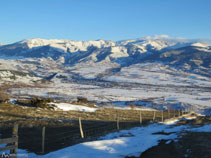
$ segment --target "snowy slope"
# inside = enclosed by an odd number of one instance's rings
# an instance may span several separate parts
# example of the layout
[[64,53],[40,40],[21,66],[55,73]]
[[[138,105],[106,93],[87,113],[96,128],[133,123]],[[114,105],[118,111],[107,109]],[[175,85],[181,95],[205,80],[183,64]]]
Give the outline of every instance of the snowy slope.
[[15,71],[11,70],[0,70],[0,84],[2,84],[6,82],[9,83],[20,83],[29,84],[33,84],[33,82],[39,81],[43,78],[41,78],[34,76],[33,75],[26,72]]
[[74,41],[66,40],[48,39],[50,40],[36,38],[34,39],[28,39],[21,41],[15,44],[20,45],[27,45],[30,49],[38,47],[46,46],[50,46],[59,50],[61,50],[65,52],[70,51],[68,52],[86,51],[87,51],[88,48],[92,46],[99,48],[108,47],[114,46],[115,44],[114,42],[110,41],[101,40],[93,41]]
[[207,48],[211,45],[205,43],[195,42],[197,43],[192,43],[191,46],[199,47],[203,48]]
[[165,48],[168,49],[173,48],[177,48],[187,46],[194,41],[181,38],[176,38],[170,37],[166,35],[157,35],[155,36],[149,36],[137,39],[129,40],[120,41],[119,43],[122,45],[134,45],[138,47],[144,49],[142,50],[147,51],[147,49],[154,50],[161,50]]

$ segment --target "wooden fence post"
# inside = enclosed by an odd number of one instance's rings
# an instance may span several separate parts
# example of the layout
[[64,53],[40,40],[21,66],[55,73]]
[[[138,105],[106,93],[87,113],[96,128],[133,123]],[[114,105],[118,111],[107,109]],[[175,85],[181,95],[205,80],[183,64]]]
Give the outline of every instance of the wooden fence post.
[[168,119],[170,119],[170,110],[168,108]]
[[156,111],[154,111],[153,120],[154,123],[156,116]]
[[[15,145],[15,149],[11,149],[10,152],[10,153],[12,156],[10,157],[14,158],[17,158],[18,146],[18,141],[14,142],[13,145]],[[12,137],[18,138],[18,124],[15,124],[13,128],[13,130],[12,135],[13,133]]]
[[194,106],[192,104],[192,112],[194,112]]
[[162,122],[164,122],[164,112],[162,110]]
[[142,117],[141,110],[139,111],[140,119],[140,125],[142,125]]
[[45,127],[42,127],[42,153],[46,152],[45,151]]
[[79,124],[80,130],[81,138],[84,138],[84,135],[81,121],[81,117],[79,117]]
[[120,112],[116,111],[116,116],[117,126],[117,130],[119,130],[119,113]]

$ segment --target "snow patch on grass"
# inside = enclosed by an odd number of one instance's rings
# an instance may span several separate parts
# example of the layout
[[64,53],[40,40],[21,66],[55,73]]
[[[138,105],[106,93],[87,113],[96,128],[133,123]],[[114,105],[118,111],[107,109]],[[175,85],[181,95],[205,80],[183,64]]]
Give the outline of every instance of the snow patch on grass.
[[50,103],[48,104],[54,105],[59,109],[65,111],[74,111],[89,112],[94,112],[98,109],[97,108],[93,108],[80,105],[77,105],[65,103]]

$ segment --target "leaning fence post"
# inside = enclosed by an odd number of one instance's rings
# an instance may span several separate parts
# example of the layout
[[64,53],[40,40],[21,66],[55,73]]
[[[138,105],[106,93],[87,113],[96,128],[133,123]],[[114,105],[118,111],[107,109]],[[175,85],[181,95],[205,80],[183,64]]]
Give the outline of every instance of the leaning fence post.
[[142,125],[142,117],[141,110],[139,111],[140,119],[140,125]]
[[81,121],[81,117],[79,117],[79,124],[80,130],[81,138],[84,138],[84,135]]
[[[14,142],[13,145],[15,145],[15,148],[10,150],[10,154],[12,155],[12,158],[17,158],[18,146],[18,141]],[[12,132],[13,136],[11,137],[15,137],[18,138],[18,124],[15,124],[13,128],[13,134]]]
[[42,127],[42,153],[46,152],[45,151],[45,127]]
[[120,112],[116,111],[116,116],[117,126],[117,130],[119,130],[119,113]]

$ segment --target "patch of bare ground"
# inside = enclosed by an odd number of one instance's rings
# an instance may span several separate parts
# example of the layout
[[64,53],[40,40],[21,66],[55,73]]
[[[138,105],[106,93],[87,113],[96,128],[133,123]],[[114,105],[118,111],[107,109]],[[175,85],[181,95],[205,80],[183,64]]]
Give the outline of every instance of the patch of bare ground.
[[211,133],[205,132],[200,132],[202,133],[196,132],[187,132],[180,137],[177,142],[173,141],[169,142],[171,143],[166,144],[167,140],[161,140],[158,145],[151,148],[147,150],[141,154],[140,158],[186,158],[184,157],[193,158],[210,158],[211,156],[211,140]]
[[211,117],[205,116],[197,116],[196,119],[189,119],[191,120],[185,119],[178,122],[177,123],[176,125],[185,125],[189,124],[193,126],[196,125],[198,125],[211,124]]
[[[142,153],[139,157],[142,158],[194,158],[210,158],[211,156],[211,132],[184,132],[178,134],[178,138],[177,141],[171,140],[161,140],[158,145],[151,148]],[[196,119],[192,120],[183,120],[177,123],[177,125],[183,125],[187,124],[191,126],[200,126],[206,124],[210,124],[211,122],[211,117],[199,116]],[[160,132],[158,133],[153,133],[156,134],[162,134],[167,135],[172,133],[164,133]],[[138,157],[130,156],[132,157],[127,156],[126,158],[136,158]]]

